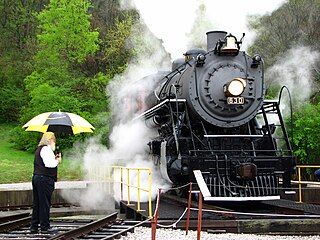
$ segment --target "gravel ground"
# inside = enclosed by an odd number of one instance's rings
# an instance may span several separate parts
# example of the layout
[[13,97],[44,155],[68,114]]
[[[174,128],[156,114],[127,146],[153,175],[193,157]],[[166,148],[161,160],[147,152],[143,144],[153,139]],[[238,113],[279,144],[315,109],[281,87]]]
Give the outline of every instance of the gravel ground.
[[[201,240],[210,240],[208,239],[217,240],[319,240],[320,236],[279,236],[263,235],[241,234],[217,234],[202,232],[201,235]],[[163,229],[157,229],[156,236],[156,240],[182,240],[180,239],[189,240],[193,240],[197,239],[197,231],[190,231],[186,237],[185,232],[181,230]],[[121,238],[121,240],[140,240],[151,239],[151,229],[144,227],[135,228],[135,233],[130,233],[126,236]]]

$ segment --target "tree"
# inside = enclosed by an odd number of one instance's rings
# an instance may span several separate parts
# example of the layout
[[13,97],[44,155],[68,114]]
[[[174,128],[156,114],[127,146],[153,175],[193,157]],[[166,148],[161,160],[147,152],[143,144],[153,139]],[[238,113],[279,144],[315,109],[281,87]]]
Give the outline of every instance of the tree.
[[33,71],[32,59],[36,51],[36,37],[37,19],[35,15],[43,8],[47,0],[37,1],[33,0],[27,1],[18,1],[0,0],[0,30],[1,34],[0,43],[0,122],[17,122],[19,118],[22,107],[27,104],[28,100],[23,80],[27,76]]
[[[86,117],[90,115],[89,113],[94,113],[86,100],[87,94],[91,89],[88,83],[90,81],[78,70],[88,55],[94,54],[98,47],[98,31],[91,31],[90,20],[91,15],[87,13],[90,6],[89,1],[83,0],[51,0],[49,5],[38,15],[40,33],[37,36],[39,45],[39,49],[35,56],[35,69],[30,75],[26,77],[24,82],[29,94],[30,101],[25,107],[21,119],[21,125],[32,117],[42,112],[60,110],[74,112]],[[24,134],[20,131],[20,137],[17,137],[21,143],[25,142]],[[105,85],[103,77],[98,76],[93,79],[103,80]],[[15,142],[23,148],[19,142]],[[35,137],[30,134],[30,138]]]
[[[81,79],[84,81],[80,74],[74,71],[78,63],[84,62],[86,56],[95,52],[98,48],[98,32],[90,30],[90,16],[87,12],[90,5],[88,1],[78,0],[52,0],[46,9],[38,15],[40,32],[37,36],[39,40],[39,50],[35,57],[35,71],[25,79],[26,86],[30,93],[31,99],[36,98],[39,86],[46,84],[50,87],[61,87],[69,90],[69,95],[72,95],[72,88],[75,84],[81,84]],[[37,104],[32,107],[32,99],[29,108],[38,108]],[[61,109],[64,105],[61,101]]]
[[277,60],[278,57],[294,46],[301,45],[309,46],[316,50],[320,50],[320,47],[317,40],[320,38],[320,0],[290,0],[285,3],[278,9],[269,14],[262,16],[252,16],[249,25],[256,33],[257,35],[253,44],[249,49],[250,54],[259,53],[264,57],[267,67]]
[[[74,112],[84,117],[100,128],[94,133],[106,137],[109,128],[108,124],[110,116],[110,111],[108,107],[108,99],[106,95],[106,87],[110,80],[117,74],[121,74],[136,56],[143,55],[145,59],[157,50],[154,44],[161,45],[161,41],[157,39],[149,32],[145,35],[147,27],[140,23],[138,12],[134,9],[121,10],[120,5],[120,0],[109,1],[97,0],[92,0],[93,5],[90,5],[89,0],[53,0],[42,10],[44,2],[50,0],[31,1],[20,1],[31,3],[36,9],[30,18],[34,23],[33,30],[28,33],[32,35],[32,54],[28,55],[29,62],[28,69],[25,64],[21,67],[27,73],[21,74],[20,80],[19,93],[27,98],[17,111],[21,109],[20,126],[33,117],[41,112],[58,110]],[[17,148],[31,150],[35,144],[38,134],[24,133],[21,127],[17,127],[14,138]],[[5,86],[4,91],[9,94],[10,88]],[[68,139],[68,147],[75,139]],[[0,70],[0,87],[3,74]],[[0,67],[7,64],[2,62],[0,58]],[[12,73],[17,69],[12,66]],[[0,7],[1,1],[10,2],[6,0],[0,0]],[[148,41],[144,41],[147,35]],[[17,103],[6,103],[11,104],[18,105]],[[7,8],[4,9],[6,15]],[[2,111],[0,103],[0,112]]]
[[88,54],[93,54],[98,48],[97,42],[99,33],[96,31],[90,31],[90,14],[87,13],[88,9],[91,6],[88,0],[51,0],[47,8],[38,15],[38,20],[39,18],[41,32],[38,36],[41,51],[46,51],[46,53],[54,53],[54,56],[59,56],[60,60],[65,60],[71,63],[75,61],[82,62]]
[[293,146],[295,150],[294,154],[295,153],[299,160],[300,164],[320,164],[320,148],[319,143],[320,121],[320,103],[315,105],[311,104],[307,104],[298,111],[294,112],[294,124],[293,133],[294,131],[293,140]]

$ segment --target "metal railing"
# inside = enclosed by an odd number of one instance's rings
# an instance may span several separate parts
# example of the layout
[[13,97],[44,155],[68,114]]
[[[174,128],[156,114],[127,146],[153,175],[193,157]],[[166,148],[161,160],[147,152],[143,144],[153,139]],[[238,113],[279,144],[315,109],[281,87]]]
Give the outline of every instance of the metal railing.
[[304,184],[311,183],[307,181],[301,181],[301,168],[320,168],[320,166],[318,165],[297,165],[296,167],[298,170],[298,177],[299,193],[299,202],[302,203],[302,186],[300,185]]
[[[89,173],[90,180],[94,181],[98,183],[108,182],[108,192],[111,193],[111,183],[116,184],[120,191],[117,193],[120,200],[123,200],[127,202],[127,205],[129,205],[133,202],[132,197],[135,189],[136,197],[135,201],[137,205],[137,211],[146,211],[141,209],[141,193],[144,192],[147,194],[148,204],[148,215],[151,219],[152,215],[152,172],[150,168],[134,168],[119,166],[98,166],[100,167],[90,168]],[[147,186],[143,187],[141,176],[143,174],[147,174]]]

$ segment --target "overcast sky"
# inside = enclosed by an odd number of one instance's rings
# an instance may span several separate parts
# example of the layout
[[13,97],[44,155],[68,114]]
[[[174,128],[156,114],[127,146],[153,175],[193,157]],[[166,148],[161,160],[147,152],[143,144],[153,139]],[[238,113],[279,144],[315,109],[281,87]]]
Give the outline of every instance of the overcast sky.
[[173,59],[180,57],[187,49],[187,38],[186,33],[189,33],[194,21],[199,4],[202,3],[206,4],[207,16],[215,28],[207,30],[223,30],[231,33],[240,39],[244,31],[246,34],[244,47],[248,45],[253,38],[254,34],[250,33],[246,25],[248,15],[262,14],[269,13],[276,9],[283,4],[285,0],[204,0],[133,0],[143,19],[149,28],[156,36],[164,41],[164,46],[167,51],[171,53]]

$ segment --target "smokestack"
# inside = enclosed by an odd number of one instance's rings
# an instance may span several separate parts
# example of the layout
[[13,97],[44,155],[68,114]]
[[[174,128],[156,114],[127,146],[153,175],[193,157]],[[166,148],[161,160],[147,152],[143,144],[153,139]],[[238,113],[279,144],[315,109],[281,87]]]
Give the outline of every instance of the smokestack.
[[223,31],[211,31],[206,33],[207,35],[207,51],[210,51],[214,49],[218,40],[221,39],[222,41],[227,34],[227,32]]

